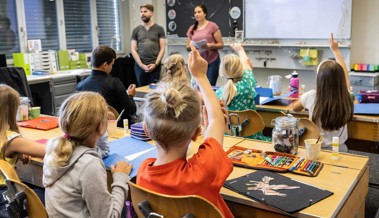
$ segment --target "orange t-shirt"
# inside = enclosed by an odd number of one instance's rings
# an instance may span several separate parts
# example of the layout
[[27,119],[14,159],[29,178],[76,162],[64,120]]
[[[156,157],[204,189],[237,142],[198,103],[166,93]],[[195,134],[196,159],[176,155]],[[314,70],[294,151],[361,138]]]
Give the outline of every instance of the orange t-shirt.
[[228,176],[233,171],[233,166],[230,160],[226,155],[221,145],[214,138],[207,138],[199,148],[198,152],[194,156],[187,160],[179,159],[163,165],[153,166],[156,158],[149,158],[142,163],[137,174],[137,184],[153,191],[164,194],[173,195],[188,195],[192,194],[202,196],[214,204],[226,218],[230,218],[234,217],[221,196],[220,190]]

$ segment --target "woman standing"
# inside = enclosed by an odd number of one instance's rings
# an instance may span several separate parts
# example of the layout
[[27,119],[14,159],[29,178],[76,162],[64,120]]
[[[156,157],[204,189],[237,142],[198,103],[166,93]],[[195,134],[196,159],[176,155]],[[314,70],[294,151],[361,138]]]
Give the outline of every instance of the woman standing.
[[190,27],[187,32],[187,38],[188,36],[186,47],[189,52],[190,50],[190,45],[191,41],[198,42],[202,41],[202,40],[206,42],[206,44],[198,49],[202,57],[208,62],[207,77],[213,87],[216,84],[219,72],[220,59],[218,49],[223,49],[224,45],[222,37],[221,32],[217,24],[213,22],[206,19],[207,14],[207,10],[206,6],[202,5],[197,5],[194,10],[194,16],[196,20],[195,24]]

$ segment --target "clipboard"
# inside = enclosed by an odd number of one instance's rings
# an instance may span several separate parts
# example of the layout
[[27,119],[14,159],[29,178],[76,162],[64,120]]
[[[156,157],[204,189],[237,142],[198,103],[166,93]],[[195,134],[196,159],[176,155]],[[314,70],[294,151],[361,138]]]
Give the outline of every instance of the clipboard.
[[56,128],[59,126],[59,122],[57,117],[52,117],[42,116],[37,118],[25,121],[19,122],[17,122],[17,125],[23,127],[37,129],[44,130],[48,130]]

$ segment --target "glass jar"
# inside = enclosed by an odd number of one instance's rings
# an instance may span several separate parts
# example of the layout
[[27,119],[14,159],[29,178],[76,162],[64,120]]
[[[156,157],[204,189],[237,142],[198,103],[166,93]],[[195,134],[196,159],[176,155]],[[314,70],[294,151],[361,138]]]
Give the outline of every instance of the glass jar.
[[298,119],[295,118],[291,116],[281,116],[283,117],[278,117],[272,120],[272,123],[271,123],[274,127],[272,131],[272,143],[275,149],[275,151],[280,152],[286,153],[297,154],[298,147],[299,143],[298,124]]
[[282,89],[282,77],[278,75],[272,75],[268,77],[268,81],[269,87],[270,88],[273,90],[273,95],[276,96],[281,95]]
[[28,97],[20,97],[20,103],[17,114],[16,119],[18,121],[30,120],[29,119],[29,114],[30,106],[30,102]]

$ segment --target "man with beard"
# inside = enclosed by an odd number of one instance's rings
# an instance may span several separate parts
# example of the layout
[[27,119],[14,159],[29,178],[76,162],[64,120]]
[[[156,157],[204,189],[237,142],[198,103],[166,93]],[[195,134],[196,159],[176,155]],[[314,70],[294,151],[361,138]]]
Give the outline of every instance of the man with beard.
[[152,18],[154,10],[153,5],[149,4],[145,4],[140,6],[140,11],[141,19],[143,23],[135,28],[132,33],[131,46],[131,51],[136,63],[134,68],[137,78],[138,86],[144,86],[158,81],[160,76],[160,63],[163,57],[165,50],[165,45],[166,41],[165,33],[163,27],[159,25],[154,23]]

